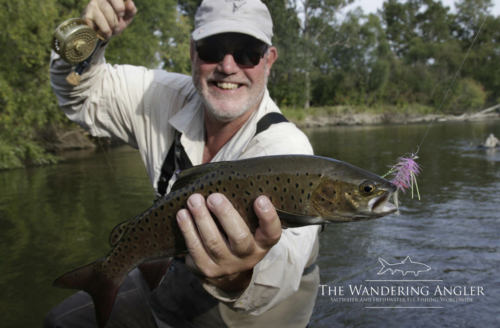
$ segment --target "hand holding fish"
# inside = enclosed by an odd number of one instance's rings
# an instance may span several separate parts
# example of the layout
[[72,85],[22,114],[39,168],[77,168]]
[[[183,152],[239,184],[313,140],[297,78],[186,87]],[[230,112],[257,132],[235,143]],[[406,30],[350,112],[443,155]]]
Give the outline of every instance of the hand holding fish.
[[[206,203],[202,195],[196,194],[190,196],[187,203],[189,210],[180,210],[177,215],[177,221],[186,243],[190,255],[186,258],[186,264],[193,273],[204,278],[211,284],[228,292],[241,291],[249,285],[252,275],[252,270],[255,265],[262,260],[269,251],[279,240],[281,236],[281,223],[274,207],[266,196],[261,196],[255,202],[254,208],[259,220],[259,226],[253,236],[248,226],[237,211],[224,195],[215,193],[209,196]],[[222,235],[211,215],[210,211],[217,217],[227,237]]]

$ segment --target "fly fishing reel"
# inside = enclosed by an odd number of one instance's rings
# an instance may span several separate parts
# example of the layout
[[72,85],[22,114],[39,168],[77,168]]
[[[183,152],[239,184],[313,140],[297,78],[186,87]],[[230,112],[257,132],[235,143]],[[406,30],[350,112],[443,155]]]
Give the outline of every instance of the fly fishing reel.
[[96,32],[86,24],[84,20],[77,18],[73,18],[64,22],[58,26],[54,33],[52,41],[52,47],[55,52],[60,55],[63,60],[74,66],[88,58],[93,52],[96,47],[98,36]]
[[73,70],[66,79],[68,83],[74,86],[79,84],[83,72],[90,64],[94,54],[105,39],[95,30],[88,26],[84,20],[78,18],[74,18],[66,21],[59,25],[53,34],[52,43],[52,48],[56,53],[60,55],[63,60],[75,66]]

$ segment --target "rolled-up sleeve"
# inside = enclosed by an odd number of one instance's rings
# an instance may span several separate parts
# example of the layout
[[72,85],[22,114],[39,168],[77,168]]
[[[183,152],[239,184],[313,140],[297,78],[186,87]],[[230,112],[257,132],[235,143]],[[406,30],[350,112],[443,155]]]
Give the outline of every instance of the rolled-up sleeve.
[[75,122],[90,132],[93,136],[118,138],[131,145],[137,147],[136,136],[144,131],[136,131],[141,126],[144,108],[144,96],[154,78],[154,72],[145,68],[126,65],[107,65],[104,58],[105,45],[97,51],[92,64],[83,75],[79,85],[73,86],[66,82],[66,76],[71,72],[71,66],[60,58],[56,53],[52,52],[50,69],[51,77],[51,84],[59,102],[60,107],[69,119]]

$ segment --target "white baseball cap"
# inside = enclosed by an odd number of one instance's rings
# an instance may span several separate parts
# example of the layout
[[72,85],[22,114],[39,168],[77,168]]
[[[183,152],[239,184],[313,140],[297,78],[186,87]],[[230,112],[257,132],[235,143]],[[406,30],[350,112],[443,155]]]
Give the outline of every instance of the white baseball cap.
[[216,34],[225,33],[240,33],[249,35],[269,45],[272,45],[271,40],[273,33],[273,25],[271,16],[266,5],[259,0],[204,0],[198,9],[195,18],[195,29],[192,34],[193,41],[196,41]]

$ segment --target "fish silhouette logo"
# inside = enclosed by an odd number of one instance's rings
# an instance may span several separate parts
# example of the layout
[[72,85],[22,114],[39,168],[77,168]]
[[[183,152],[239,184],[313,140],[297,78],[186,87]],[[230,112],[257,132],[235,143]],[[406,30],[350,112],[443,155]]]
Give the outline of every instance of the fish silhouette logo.
[[390,270],[392,275],[397,271],[402,272],[403,277],[409,272],[413,272],[415,276],[419,276],[417,275],[421,272],[431,271],[431,267],[425,264],[417,262],[413,262],[409,256],[407,256],[406,259],[401,262],[393,264],[389,263],[380,257],[379,260],[381,262],[382,266],[381,270],[378,273],[380,276]]

